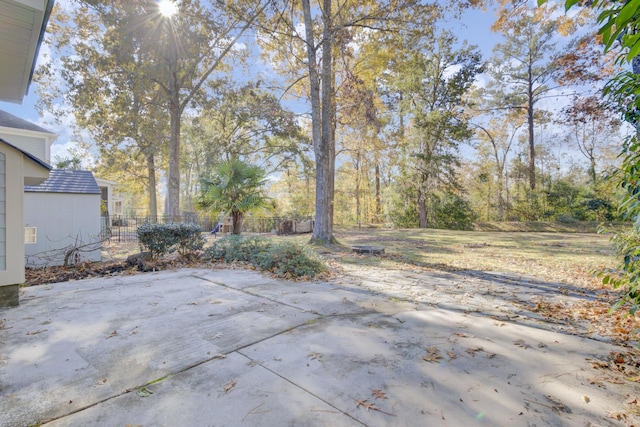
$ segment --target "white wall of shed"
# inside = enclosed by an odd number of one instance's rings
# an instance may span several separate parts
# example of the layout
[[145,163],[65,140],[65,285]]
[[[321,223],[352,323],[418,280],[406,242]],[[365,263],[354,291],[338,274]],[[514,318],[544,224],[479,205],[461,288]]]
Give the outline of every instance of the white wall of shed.
[[[60,265],[64,263],[65,250],[70,247],[99,242],[101,229],[100,214],[100,194],[80,194],[27,192],[24,197],[25,227],[37,227],[37,244],[24,244],[26,266]],[[101,249],[97,247],[89,252],[80,252],[81,262],[88,261],[101,261]]]

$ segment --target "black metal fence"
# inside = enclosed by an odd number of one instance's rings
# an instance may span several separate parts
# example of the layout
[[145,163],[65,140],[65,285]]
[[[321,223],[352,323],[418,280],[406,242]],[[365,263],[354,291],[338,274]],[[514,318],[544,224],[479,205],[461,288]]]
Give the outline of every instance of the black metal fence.
[[[149,216],[130,216],[116,215],[109,217],[102,217],[102,237],[110,241],[119,242],[130,242],[137,241],[136,229],[144,224],[156,224],[179,223],[194,224],[198,225],[206,232],[214,230],[218,224],[218,220],[208,216],[204,216],[193,213],[186,213],[179,217],[159,216],[155,217]],[[252,215],[246,215],[243,220],[242,233],[265,234],[291,234],[311,232],[313,227],[313,221],[312,217],[298,218],[272,217],[256,217]],[[219,233],[224,234],[230,234],[232,230],[232,224],[229,216],[223,223]]]

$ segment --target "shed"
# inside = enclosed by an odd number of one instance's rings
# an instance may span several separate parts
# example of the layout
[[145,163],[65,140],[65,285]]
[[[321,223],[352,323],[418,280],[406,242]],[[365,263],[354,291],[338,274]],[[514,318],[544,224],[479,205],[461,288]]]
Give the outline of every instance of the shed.
[[101,192],[91,171],[54,169],[47,180],[36,186],[24,186],[25,237],[25,266],[63,265],[67,256],[67,263],[73,264],[81,262],[101,261],[101,231],[100,214]]

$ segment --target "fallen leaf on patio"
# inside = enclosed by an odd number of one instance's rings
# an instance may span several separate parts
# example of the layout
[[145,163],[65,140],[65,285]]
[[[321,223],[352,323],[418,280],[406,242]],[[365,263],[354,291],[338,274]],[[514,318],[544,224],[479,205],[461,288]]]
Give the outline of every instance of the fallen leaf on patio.
[[[216,354],[216,355],[211,358],[213,359],[225,359],[227,356],[223,354]],[[208,354],[210,354],[209,352]]]
[[607,362],[600,360],[594,360],[592,361],[591,362],[592,366],[594,369],[597,368],[606,368],[609,366]]
[[455,335],[459,337],[467,338],[470,336],[465,333],[459,332],[454,332],[453,335]]
[[315,352],[311,352],[306,356],[311,358],[311,360],[316,360],[321,361],[322,357],[322,354]]
[[627,415],[625,413],[612,411],[607,414],[608,417],[621,421],[627,419]]
[[363,405],[367,410],[367,411],[371,409],[380,411],[379,410],[379,408],[373,403],[364,403]]
[[559,412],[572,413],[571,409],[567,406],[561,401],[559,399],[549,395],[545,395],[544,397],[549,401],[553,403],[552,411],[553,409],[554,411],[555,412]]
[[473,357],[475,357],[476,352],[480,352],[484,351],[483,347],[479,346],[478,347],[472,348],[467,348],[465,351]]
[[526,349],[532,347],[526,343],[523,339],[519,339],[519,340],[514,341],[514,345],[516,345],[522,348]]
[[624,364],[625,362],[624,354],[623,356],[621,353],[617,353],[616,355],[615,353],[614,362],[617,364]]
[[232,389],[236,385],[236,381],[234,380],[232,380],[232,381],[225,385],[223,389],[224,389],[225,392],[227,392]]
[[198,305],[198,303],[196,302],[191,302],[187,303],[187,305]]
[[383,399],[381,400],[387,399],[386,394],[381,390],[372,390],[372,395],[375,396],[376,399]]
[[590,402],[590,398],[586,395],[585,396],[584,394],[583,399],[585,403],[589,403]]
[[142,397],[148,397],[152,395],[153,393],[154,392],[150,390],[145,387],[141,387],[136,390],[136,394]]
[[440,363],[439,362],[439,360],[443,358],[442,357],[439,350],[435,347],[427,347],[426,350],[428,354],[425,356],[423,356],[423,360],[430,362]]
[[452,360],[457,358],[457,356],[454,352],[450,351],[448,351],[447,354],[451,361]]
[[368,410],[374,410],[390,416],[394,416],[395,417],[397,415],[382,410],[373,403],[368,403],[367,399],[363,399],[365,400],[356,400],[356,408],[360,407],[358,406],[362,406],[364,407]]
[[625,404],[630,405],[638,405],[638,398],[635,396],[628,396],[627,401],[626,399]]
[[115,330],[111,332],[112,333],[105,338],[108,339],[114,337],[118,335],[118,332]]
[[43,329],[41,330],[31,331],[26,333],[26,335],[35,335],[40,333],[48,331],[46,330],[48,329]]

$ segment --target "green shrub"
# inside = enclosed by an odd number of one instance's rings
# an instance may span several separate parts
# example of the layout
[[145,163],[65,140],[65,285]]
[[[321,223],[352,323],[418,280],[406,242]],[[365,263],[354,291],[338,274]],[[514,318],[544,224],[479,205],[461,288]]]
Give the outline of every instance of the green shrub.
[[297,277],[306,276],[313,277],[322,272],[326,271],[326,267],[316,254],[306,246],[290,242],[284,242],[273,246],[267,251],[258,256],[257,265],[261,269],[270,271],[279,276],[292,277]]
[[188,256],[204,248],[205,240],[202,234],[202,229],[197,225],[177,223],[171,223],[169,224],[144,224],[137,228],[136,232],[140,246],[142,251],[148,251],[154,259],[158,258],[169,253],[177,250],[181,256]]
[[234,262],[239,261],[255,263],[256,256],[262,252],[268,250],[271,244],[267,239],[260,237],[244,237],[236,235],[231,235],[215,241],[212,246],[206,249],[203,254],[203,258],[208,261],[217,261]]
[[179,254],[184,257],[190,256],[203,249],[206,242],[206,240],[203,235],[203,231],[200,226],[193,224],[169,224],[174,226],[173,229],[174,235],[176,240],[175,247]]
[[469,230],[473,229],[473,222],[476,218],[469,202],[458,196],[449,194],[442,197],[435,197],[435,205],[433,209],[433,227],[454,230]]
[[263,270],[267,270],[279,276],[290,277],[297,277],[306,276],[313,277],[326,270],[326,266],[312,250],[305,246],[290,242],[285,242],[278,244],[273,244],[270,240],[260,237],[228,236],[214,242],[211,247],[205,249],[202,256],[206,261],[247,262]]

